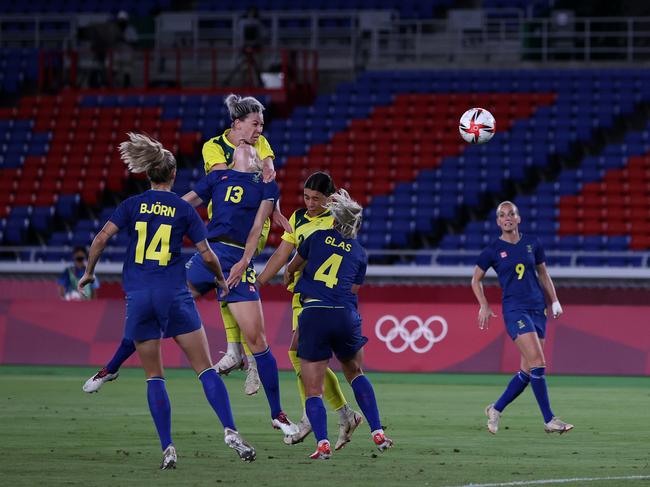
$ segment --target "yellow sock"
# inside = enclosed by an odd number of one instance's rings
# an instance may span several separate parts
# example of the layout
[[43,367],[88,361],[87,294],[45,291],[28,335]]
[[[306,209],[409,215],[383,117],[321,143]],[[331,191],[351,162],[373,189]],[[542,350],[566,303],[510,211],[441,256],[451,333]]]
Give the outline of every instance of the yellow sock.
[[226,303],[222,301],[220,308],[226,334],[227,342],[230,343],[237,343],[241,342],[241,333],[238,325],[234,317],[230,311]]
[[347,402],[341,390],[339,381],[335,373],[329,368],[326,369],[324,384],[324,392],[323,397],[334,410],[338,410],[342,407],[347,404]]
[[244,337],[242,335],[241,337],[241,341],[244,351],[245,355],[249,356],[248,357],[252,356],[252,353],[249,348]]
[[301,398],[301,403],[304,409],[306,398],[304,386],[301,379],[301,373],[300,360],[297,356],[297,352],[292,350],[288,350],[288,355],[296,373],[298,390]]

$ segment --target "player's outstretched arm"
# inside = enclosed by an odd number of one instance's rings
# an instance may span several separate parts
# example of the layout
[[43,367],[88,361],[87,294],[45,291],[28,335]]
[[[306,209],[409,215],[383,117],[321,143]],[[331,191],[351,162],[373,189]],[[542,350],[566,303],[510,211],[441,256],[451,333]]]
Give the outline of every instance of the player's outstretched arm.
[[280,244],[267,263],[263,271],[257,276],[257,281],[261,286],[269,282],[287,262],[294,247],[292,244],[284,240],[282,240]]
[[472,290],[480,305],[478,316],[479,329],[487,329],[490,316],[491,317],[496,317],[496,314],[491,309],[485,295],[482,281],[485,276],[486,272],[478,266],[476,266],[474,272],[471,283]]
[[223,272],[218,258],[211,248],[206,240],[203,240],[196,243],[195,245],[203,260],[206,265],[215,276],[215,281],[218,287],[222,289],[222,296],[229,294],[229,289],[226,284]]
[[202,204],[203,200],[199,197],[197,193],[193,191],[189,191],[189,192],[184,195],[183,195],[182,199],[189,203],[194,208]]
[[278,226],[282,227],[285,232],[292,233],[293,229],[289,221],[282,213],[280,207],[280,202],[279,199],[276,203],[273,213],[273,223]]
[[558,318],[563,312],[562,306],[559,302],[554,285],[545,263],[541,263],[536,266],[536,268],[540,283],[551,303],[553,317]]
[[95,281],[94,271],[101,254],[105,248],[109,239],[119,232],[119,228],[112,222],[108,221],[100,231],[94,238],[89,251],[88,262],[84,274],[79,281],[77,289],[82,294],[84,286]]
[[227,281],[228,287],[233,287],[238,284],[244,271],[248,266],[255,253],[266,219],[269,218],[273,211],[275,205],[273,200],[264,200],[261,203],[256,215],[253,226],[249,232],[247,239],[243,256],[237,263],[232,266]]

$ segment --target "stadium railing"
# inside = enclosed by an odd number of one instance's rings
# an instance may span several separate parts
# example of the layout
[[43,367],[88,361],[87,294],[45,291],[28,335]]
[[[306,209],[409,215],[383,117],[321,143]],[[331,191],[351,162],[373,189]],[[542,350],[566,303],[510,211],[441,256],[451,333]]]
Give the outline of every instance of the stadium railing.
[[[562,279],[598,279],[644,281],[650,282],[650,252],[588,252],[549,251],[545,253],[549,258],[569,257],[572,264],[567,266],[549,266],[552,277]],[[18,256],[11,260],[0,260],[0,275],[13,275],[20,274],[27,275],[60,273],[68,262],[64,260],[56,261],[36,260],[47,254],[70,255],[71,247],[21,247],[0,246],[0,256],[6,259],[11,255]],[[434,264],[420,265],[398,262],[394,264],[372,264],[368,266],[368,277],[392,279],[427,278],[470,278],[475,265],[438,265]],[[424,256],[429,257],[433,263],[441,256],[468,257],[470,261],[478,256],[479,251],[455,251],[434,249],[420,250],[389,250],[367,250],[369,258],[393,258],[406,260]],[[597,267],[576,265],[577,259],[586,257],[633,257],[641,259],[641,266],[617,267],[611,266]],[[104,261],[99,263],[96,270],[99,275],[120,276],[122,269],[121,256],[125,254],[126,248],[108,246],[102,256],[116,259],[110,262]],[[261,270],[273,249],[267,249],[256,264],[257,271]],[[185,248],[181,251],[189,257],[195,252],[193,248]],[[494,273],[491,268],[487,276],[494,277]]]

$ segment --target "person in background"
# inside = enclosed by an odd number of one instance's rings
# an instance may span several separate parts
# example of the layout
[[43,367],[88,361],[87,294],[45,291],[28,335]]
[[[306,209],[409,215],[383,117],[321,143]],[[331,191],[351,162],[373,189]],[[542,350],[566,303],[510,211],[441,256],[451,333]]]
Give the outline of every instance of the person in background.
[[81,246],[74,248],[72,254],[73,264],[69,266],[62,272],[57,281],[59,296],[63,299],[67,301],[90,300],[96,298],[96,291],[99,287],[99,282],[96,278],[94,282],[83,287],[82,292],[77,289],[79,279],[83,276],[88,256],[86,248]]

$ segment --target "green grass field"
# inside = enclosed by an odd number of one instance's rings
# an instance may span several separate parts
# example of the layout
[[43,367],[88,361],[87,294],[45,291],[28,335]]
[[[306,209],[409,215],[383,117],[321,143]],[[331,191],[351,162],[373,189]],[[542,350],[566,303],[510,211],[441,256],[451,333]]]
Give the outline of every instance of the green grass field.
[[[225,378],[239,430],[257,449],[257,461],[246,465],[224,444],[221,428],[191,370],[167,370],[167,386],[173,409],[173,437],[180,457],[176,471],[158,471],[161,453],[152,420],[149,415],[142,372],[137,369],[125,369],[118,380],[108,384],[96,395],[82,393],[81,384],[95,371],[87,368],[2,366],[0,370],[0,484],[4,486],[65,485],[73,486],[128,485],[185,486],[214,485],[283,486],[319,484],[332,486],[377,485],[457,486],[471,484],[522,482],[549,479],[635,477],[647,478],[568,482],[561,485],[650,485],[650,378],[612,377],[549,377],[551,400],[556,413],[577,427],[567,435],[546,435],[531,390],[527,390],[505,413],[498,436],[488,435],[482,410],[500,394],[509,377],[490,375],[410,374],[371,374],[387,433],[395,440],[395,448],[383,454],[374,450],[365,424],[356,432],[352,442],[328,461],[313,462],[306,457],[314,450],[313,435],[300,445],[284,446],[280,433],[271,428],[265,396],[244,397],[242,371]],[[290,417],[298,421],[301,411],[292,373],[281,373],[283,405]],[[337,437],[336,414],[329,414],[330,439]],[[356,409],[351,390],[346,383],[344,392]]]

